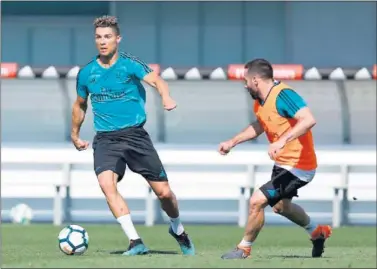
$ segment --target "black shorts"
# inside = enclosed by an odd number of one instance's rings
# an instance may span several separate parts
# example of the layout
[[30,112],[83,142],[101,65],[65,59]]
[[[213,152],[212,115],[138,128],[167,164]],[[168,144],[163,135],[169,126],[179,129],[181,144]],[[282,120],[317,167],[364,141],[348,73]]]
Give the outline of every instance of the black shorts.
[[167,181],[167,175],[156,150],[146,130],[142,127],[132,127],[121,130],[109,132],[103,132],[97,133],[93,140],[94,160],[94,169],[97,176],[102,172],[109,169],[119,175],[118,182],[123,178],[127,165],[130,169],[130,170],[141,175],[146,179],[150,181]]
[[259,188],[268,200],[268,204],[272,207],[277,204],[280,200],[285,199],[291,199],[296,196],[298,198],[298,189],[306,185],[308,182],[301,180],[286,169],[274,165],[272,172],[271,180],[266,183]]

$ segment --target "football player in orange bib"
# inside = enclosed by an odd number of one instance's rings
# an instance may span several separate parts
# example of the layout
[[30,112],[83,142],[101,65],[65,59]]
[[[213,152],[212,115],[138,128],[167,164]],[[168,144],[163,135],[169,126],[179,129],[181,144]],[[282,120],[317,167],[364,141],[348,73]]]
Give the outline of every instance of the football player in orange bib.
[[252,247],[264,224],[264,208],[268,205],[272,207],[274,212],[283,216],[306,230],[313,244],[312,257],[321,257],[324,250],[325,240],[330,236],[332,231],[330,226],[316,224],[299,205],[292,202],[292,198],[298,195],[298,189],[308,184],[315,177],[317,162],[311,129],[316,123],[314,118],[303,98],[287,85],[273,79],[273,69],[271,64],[263,59],[256,59],[245,64],[245,87],[254,100],[254,111],[256,115],[256,121],[230,140],[221,143],[219,147],[220,154],[225,155],[235,146],[248,140],[254,139],[265,132],[270,143],[267,153],[274,162],[271,179],[252,194],[250,201],[250,210],[243,238],[235,249],[223,255],[222,259],[242,259],[250,256]]

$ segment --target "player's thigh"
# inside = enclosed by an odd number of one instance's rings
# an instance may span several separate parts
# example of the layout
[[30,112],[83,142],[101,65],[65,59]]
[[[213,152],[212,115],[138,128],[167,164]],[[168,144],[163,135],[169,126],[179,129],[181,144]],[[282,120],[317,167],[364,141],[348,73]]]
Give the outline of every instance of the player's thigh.
[[250,214],[254,209],[261,208],[265,208],[268,204],[269,202],[267,198],[264,194],[261,189],[259,189],[254,192],[253,193],[250,199],[249,204],[250,202],[250,208],[249,206]]
[[273,207],[277,204],[283,199],[291,199],[296,196],[298,196],[297,190],[306,185],[308,183],[301,180],[287,170],[278,166],[274,166],[272,171],[271,180],[264,184],[260,189],[268,200],[268,204]]
[[136,130],[135,129],[136,135],[133,140],[132,138],[132,143],[128,143],[125,153],[126,158],[128,167],[134,172],[139,174],[143,176],[146,180],[153,182],[160,182],[167,181],[167,175],[163,165],[155,148],[147,132],[142,128],[140,128]]
[[110,173],[102,173],[106,171],[111,171],[117,175],[117,181],[119,181],[123,178],[125,171],[126,167],[126,163],[123,154],[122,143],[117,143],[109,138],[105,137],[101,137],[99,138],[96,136],[93,142],[94,168],[94,170],[97,176],[98,180],[103,181],[106,179],[113,180],[114,176],[110,176]]
[[[295,197],[298,197],[298,190],[303,187],[307,185],[312,179],[313,178],[315,173],[310,171],[304,171],[296,169],[293,169],[293,171],[289,171],[285,169],[277,167],[276,169],[283,171],[285,170],[284,177],[281,178],[281,183],[282,200],[283,198],[287,206],[289,206],[289,202]],[[305,178],[307,180],[302,180],[301,178]]]

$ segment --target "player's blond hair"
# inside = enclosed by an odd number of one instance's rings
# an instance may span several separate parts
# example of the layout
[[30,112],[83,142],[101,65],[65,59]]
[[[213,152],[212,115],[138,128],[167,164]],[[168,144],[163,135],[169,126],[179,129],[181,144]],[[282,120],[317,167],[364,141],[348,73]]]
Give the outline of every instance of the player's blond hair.
[[118,23],[118,19],[114,16],[111,16],[105,15],[95,19],[93,24],[94,24],[95,29],[99,27],[109,27],[113,29],[116,32],[117,36],[120,32],[120,31]]

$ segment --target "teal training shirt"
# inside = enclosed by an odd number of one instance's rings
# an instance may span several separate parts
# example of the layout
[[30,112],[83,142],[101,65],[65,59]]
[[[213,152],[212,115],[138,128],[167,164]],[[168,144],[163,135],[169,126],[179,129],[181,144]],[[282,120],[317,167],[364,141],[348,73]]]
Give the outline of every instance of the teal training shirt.
[[146,93],[141,81],[148,73],[152,72],[151,68],[138,58],[126,53],[119,53],[119,57],[115,63],[109,68],[102,67],[97,61],[97,57],[90,62],[79,71],[77,78],[77,95],[85,99],[90,96],[94,118],[94,129],[98,132],[104,132],[120,130],[129,127],[142,126],[146,121],[145,103],[146,101]]
[[[281,90],[276,99],[276,108],[280,116],[287,118],[293,118],[297,112],[301,109],[305,107],[307,107],[307,103],[305,101],[297,92],[292,89],[288,88],[284,88],[286,89]],[[280,81],[275,81],[275,85],[281,84],[280,83]],[[261,105],[263,105],[264,101],[260,101]]]
[[276,107],[279,114],[283,117],[289,118],[293,118],[298,111],[303,108],[307,106],[306,102],[303,99],[298,93],[291,89],[282,89],[281,91],[277,97],[276,102]]

